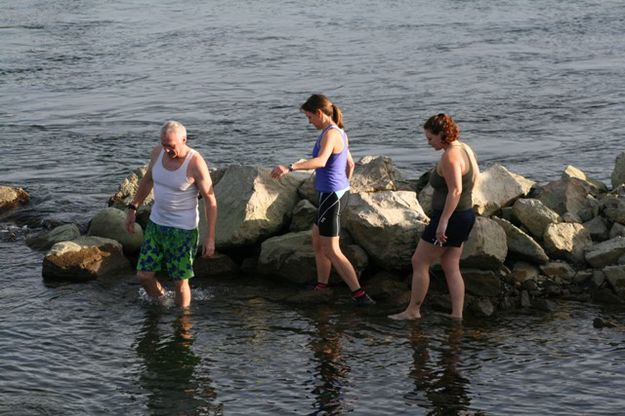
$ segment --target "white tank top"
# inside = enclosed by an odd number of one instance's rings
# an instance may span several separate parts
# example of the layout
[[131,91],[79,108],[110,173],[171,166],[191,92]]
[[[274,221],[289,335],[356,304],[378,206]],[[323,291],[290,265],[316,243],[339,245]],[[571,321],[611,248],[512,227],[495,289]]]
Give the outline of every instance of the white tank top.
[[169,171],[163,167],[164,149],[159,155],[152,169],[152,173],[154,188],[154,202],[149,219],[156,224],[189,230],[197,228],[199,223],[198,202],[199,192],[195,184],[189,181],[187,177],[188,165],[196,151],[190,149],[182,165],[174,171]]

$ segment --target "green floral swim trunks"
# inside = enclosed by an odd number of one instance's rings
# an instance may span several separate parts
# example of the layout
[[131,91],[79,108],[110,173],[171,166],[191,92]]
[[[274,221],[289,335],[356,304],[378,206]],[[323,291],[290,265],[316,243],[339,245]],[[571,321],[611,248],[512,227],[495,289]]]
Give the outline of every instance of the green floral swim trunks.
[[196,255],[199,241],[199,234],[197,229],[188,230],[158,225],[149,220],[144,233],[144,239],[141,249],[137,265],[137,270],[141,271],[156,272],[164,269],[172,279],[188,279],[194,276],[193,269],[193,261]]

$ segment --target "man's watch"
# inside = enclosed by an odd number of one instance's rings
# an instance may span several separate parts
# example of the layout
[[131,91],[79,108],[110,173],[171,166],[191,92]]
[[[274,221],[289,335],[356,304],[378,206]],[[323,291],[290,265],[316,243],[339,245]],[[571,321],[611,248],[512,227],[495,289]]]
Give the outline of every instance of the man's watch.
[[135,211],[137,211],[138,207],[131,203],[130,202],[127,206],[128,209]]
[[293,165],[292,163],[288,165],[288,170],[289,172],[293,172],[294,170]]

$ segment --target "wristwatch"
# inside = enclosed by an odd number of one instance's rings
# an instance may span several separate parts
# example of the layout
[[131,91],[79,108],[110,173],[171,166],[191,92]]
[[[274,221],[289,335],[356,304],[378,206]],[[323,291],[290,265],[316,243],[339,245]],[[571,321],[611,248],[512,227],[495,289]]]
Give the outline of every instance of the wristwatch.
[[290,165],[289,163],[288,170],[289,172],[293,172],[294,170],[292,162]]
[[137,211],[138,207],[134,205],[131,203],[130,202],[127,206],[128,209],[135,211]]

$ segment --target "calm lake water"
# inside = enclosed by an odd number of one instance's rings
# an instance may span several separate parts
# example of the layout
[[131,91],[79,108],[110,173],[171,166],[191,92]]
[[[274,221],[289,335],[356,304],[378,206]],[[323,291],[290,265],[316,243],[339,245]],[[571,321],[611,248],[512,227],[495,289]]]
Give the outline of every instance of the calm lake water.
[[510,314],[455,326],[431,310],[420,324],[393,323],[384,317],[394,308],[355,309],[346,302],[324,307],[295,307],[275,300],[298,289],[246,276],[234,281],[194,281],[194,304],[184,316],[168,300],[160,306],[147,303],[130,274],[84,284],[48,284],[41,280],[42,253],[26,248],[23,236],[54,222],[85,222],[101,209],[129,170],[143,164],[165,119],[178,119],[188,127],[191,145],[201,151],[214,168],[234,163],[272,166],[308,156],[316,134],[297,108],[313,92],[325,93],[343,108],[354,155],[384,154],[392,157],[407,177],[419,177],[438,157],[426,144],[419,125],[434,112],[450,112],[460,124],[465,140],[475,148],[483,168],[498,163],[540,182],[556,179],[569,163],[608,183],[615,157],[625,149],[625,2],[605,0],[560,2],[536,1],[354,1],[309,3],[290,1],[68,1],[0,1],[0,183],[25,187],[33,198],[26,208],[0,218],[0,414],[18,415],[150,414],[159,415],[314,414],[551,415],[622,414],[625,406],[625,330],[592,328],[592,318],[600,316],[624,323],[625,310],[562,301],[556,314]]

